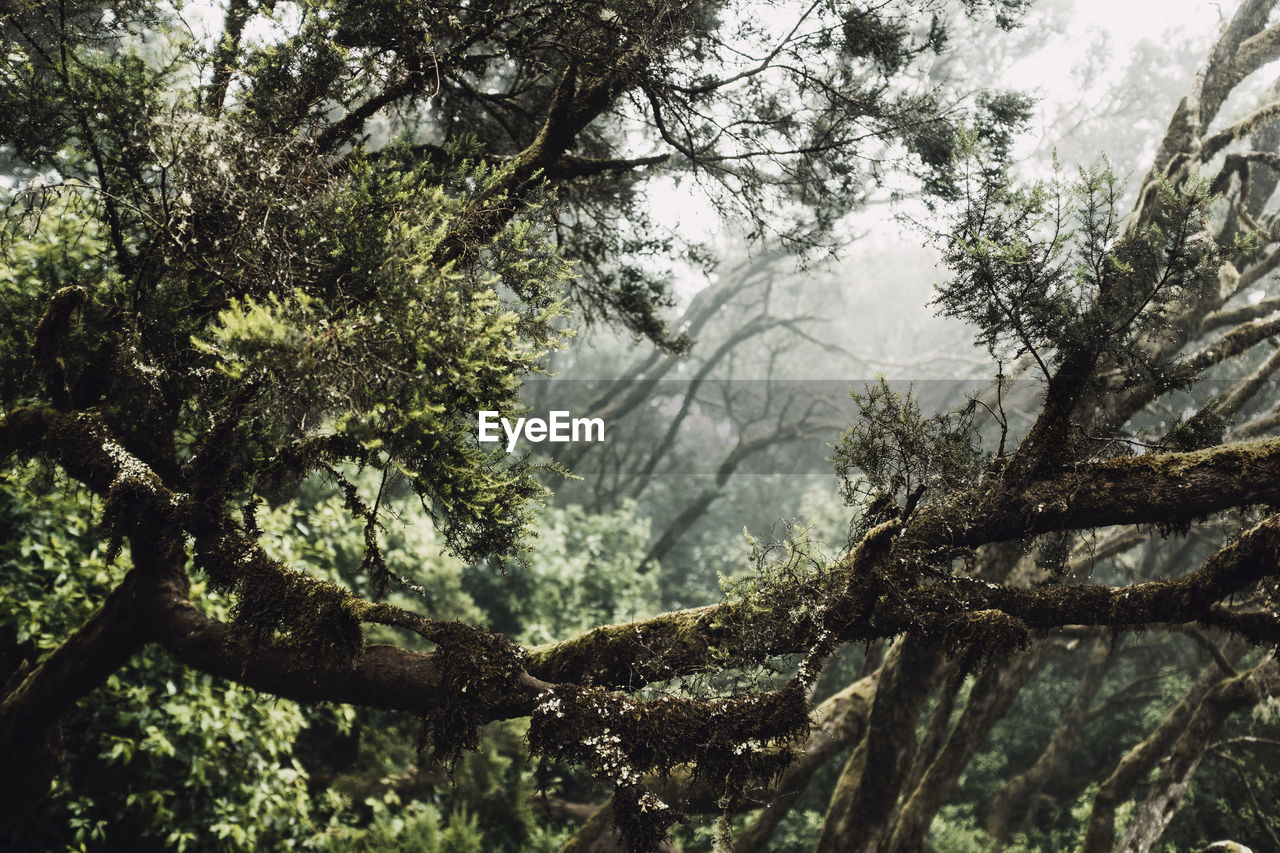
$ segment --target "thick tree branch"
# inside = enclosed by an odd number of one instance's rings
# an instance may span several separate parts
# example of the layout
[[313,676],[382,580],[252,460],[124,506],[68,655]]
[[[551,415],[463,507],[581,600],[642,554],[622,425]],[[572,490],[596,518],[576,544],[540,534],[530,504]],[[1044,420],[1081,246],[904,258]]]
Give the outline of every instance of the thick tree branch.
[[[1022,492],[988,504],[959,505],[925,512],[901,530],[874,532],[839,569],[874,585],[874,566],[909,559],[913,548],[968,547],[1052,531],[1134,523],[1177,523],[1230,507],[1280,500],[1280,439],[1186,453],[1158,455],[1076,466],[1055,477],[1030,483]],[[1273,516],[1222,550],[1200,570],[1184,578],[1125,587],[1081,586],[1038,591],[955,579],[905,593],[905,605],[875,604],[879,591],[855,586],[842,599],[829,603],[825,626],[845,640],[868,640],[924,628],[946,629],[948,614],[970,613],[974,630],[993,612],[1018,622],[1011,630],[1049,629],[1069,624],[1133,627],[1146,623],[1183,622],[1209,618],[1213,603],[1276,570],[1275,554],[1280,545],[1280,522]],[[736,636],[729,626],[741,617],[736,603],[675,612],[629,624],[603,627],[563,643],[531,650],[529,673],[552,682],[587,678],[596,683],[623,686],[697,670],[732,652]],[[801,651],[821,629],[808,619],[778,625],[759,653],[783,654]],[[1252,630],[1280,637],[1280,625],[1252,625]],[[965,617],[957,615],[951,627],[963,630]],[[872,611],[859,603],[870,596]]]
[[[427,718],[457,697],[445,691],[437,655],[381,645],[368,646],[346,665],[329,667],[318,664],[301,650],[278,644],[249,646],[231,626],[203,615],[186,597],[180,586],[173,582],[160,591],[150,612],[158,642],[184,664],[276,696],[304,702],[341,702],[386,710],[405,711]],[[541,686],[531,681],[506,693],[480,698],[494,719],[527,715]]]
[[1079,735],[1091,716],[1091,706],[1119,646],[1105,637],[1095,640],[1089,653],[1089,660],[1072,697],[1064,708],[1057,729],[1032,765],[1006,781],[992,803],[987,820],[987,832],[994,839],[989,853],[998,853],[1011,833],[1018,829],[1016,822],[1038,798],[1048,782],[1060,773],[1075,749]]
[[615,98],[648,62],[650,53],[637,47],[622,54],[606,74],[582,78],[577,66],[571,62],[565,69],[547,108],[546,116],[534,140],[511,160],[505,173],[469,203],[455,226],[433,255],[432,262],[439,267],[463,257],[497,233],[516,215],[519,204],[537,184],[539,176],[545,176],[560,163],[582,131],[605,111]]
[[47,793],[61,760],[59,724],[64,714],[77,702],[102,683],[144,646],[146,635],[137,602],[139,572],[132,572],[82,625],[34,667],[0,703],[0,832],[9,832]]
[[802,794],[814,774],[850,743],[856,743],[866,729],[868,715],[879,680],[878,671],[855,682],[823,702],[814,712],[814,728],[799,757],[786,771],[774,789],[774,796],[758,814],[747,830],[734,840],[739,853],[762,853],[767,850],[778,825]]
[[[1119,807],[1131,797],[1133,791],[1181,735],[1204,698],[1212,689],[1229,680],[1215,664],[1207,668],[1178,703],[1146,738],[1127,752],[1101,786],[1094,800],[1079,853],[1104,853],[1111,850],[1114,841],[1116,813]],[[1223,652],[1230,661],[1243,654],[1244,643],[1235,640]]]
[[213,76],[207,97],[205,108],[208,114],[216,117],[221,113],[231,78],[235,72],[235,62],[239,53],[242,33],[251,11],[252,0],[230,0],[225,16],[222,34],[213,56]]
[[637,158],[612,158],[598,159],[565,155],[546,170],[546,176],[553,181],[565,181],[611,173],[633,171],[649,166],[658,165],[667,161],[670,155],[663,154]]
[[1223,165],[1211,183],[1210,192],[1215,195],[1223,193],[1228,189],[1230,175],[1239,174],[1242,182],[1241,201],[1248,203],[1249,193],[1247,192],[1248,164],[1254,162],[1260,163],[1275,171],[1280,171],[1280,154],[1269,151],[1250,151],[1228,154],[1224,159]]
[[[1278,527],[1274,516],[1226,548],[1200,570],[1183,579],[1116,588],[1090,586],[1038,591],[953,581],[911,592],[909,607],[876,600],[876,570],[888,560],[917,560],[922,550],[973,546],[1051,531],[1125,523],[1172,523],[1231,507],[1280,500],[1280,438],[1189,453],[1157,455],[1075,466],[1051,478],[1034,482],[1016,494],[977,496],[976,506],[959,499],[930,506],[906,526],[874,531],[840,568],[856,581],[823,619],[844,639],[873,639],[921,629],[920,614],[931,615],[937,630],[957,611],[998,611],[1034,630],[1069,624],[1132,626],[1147,622],[1191,621],[1202,618],[1217,601],[1274,570]],[[628,687],[703,667],[725,653],[738,654],[740,641],[732,626],[742,605],[732,603],[676,612],[627,625],[602,627],[567,642],[531,650],[526,671],[536,679]],[[89,487],[108,494],[130,457],[103,437],[90,418],[37,408],[16,410],[0,421],[0,449],[11,452],[21,445],[36,445]],[[754,653],[779,654],[803,651],[822,628],[810,618],[779,626]],[[157,490],[150,499],[173,512],[174,498]]]
[[1280,117],[1280,101],[1276,101],[1259,108],[1227,128],[1215,134],[1204,141],[1199,154],[1201,162],[1207,162],[1228,145],[1273,122]]
[[[1175,180],[1182,175],[1191,158],[1198,154],[1202,163],[1213,156],[1202,149],[1203,136],[1229,94],[1251,62],[1266,54],[1268,41],[1266,37],[1243,52],[1242,46],[1262,33],[1275,0],[1246,0],[1235,13],[1216,41],[1186,94],[1176,108],[1162,139],[1152,166],[1145,178],[1130,219],[1131,225],[1145,221],[1153,214],[1159,183],[1166,179]],[[1241,136],[1249,129],[1240,129]]]
[[1038,668],[1048,650],[1048,644],[1041,643],[1028,653],[1020,655],[1005,665],[988,667],[978,676],[957,722],[917,785],[908,790],[886,849],[889,853],[908,853],[922,849],[930,825],[979,746],[994,725],[1004,717],[1015,698]]
[[426,82],[422,74],[415,72],[387,85],[383,90],[377,93],[316,135],[313,140],[317,150],[321,152],[329,152],[339,146],[361,130],[369,119],[383,108],[421,91]]
[[1251,706],[1280,691],[1280,668],[1273,652],[1251,670],[1226,680],[1212,688],[1199,705],[1160,767],[1160,773],[1135,811],[1124,836],[1115,849],[1118,853],[1150,853],[1175,813],[1193,775],[1196,771],[1213,736],[1230,715]]
[[916,748],[916,725],[924,701],[932,691],[933,677],[943,661],[943,654],[935,644],[908,637],[895,642],[886,659],[867,719],[867,729],[842,770],[830,799],[816,853],[872,853],[879,850]]
[[1250,37],[1242,43],[1236,53],[1231,74],[1233,86],[1264,65],[1280,57],[1280,25],[1274,25]]
[[1175,365],[1171,371],[1170,378],[1174,384],[1190,382],[1209,367],[1242,354],[1261,341],[1280,333],[1280,314],[1252,320],[1240,324],[1210,345]]
[[[434,655],[376,646],[363,649],[346,663],[321,662],[297,646],[249,642],[234,627],[202,615],[186,598],[185,550],[172,535],[156,539],[156,524],[183,525],[208,537],[209,520],[202,513],[198,519],[188,516],[189,499],[171,493],[148,468],[105,435],[105,429],[90,416],[60,413],[50,408],[30,407],[12,411],[0,423],[0,454],[6,456],[19,450],[41,451],[90,488],[111,500],[127,489],[128,503],[117,523],[129,526],[135,565],[154,563],[169,541],[168,566],[156,564],[150,596],[143,603],[150,635],[188,665],[285,697],[306,701],[341,701],[424,714],[457,698],[441,688],[441,672]],[[350,596],[361,619],[407,628],[441,642],[448,628],[387,605],[370,604]],[[527,714],[533,699],[546,685],[523,675],[507,691],[474,700],[500,716]],[[256,547],[242,542],[241,550]]]
[[1230,309],[1220,309],[1209,314],[1201,321],[1198,334],[1203,335],[1220,328],[1231,326],[1237,326],[1245,323],[1266,321],[1280,309],[1280,297],[1272,297],[1253,304]]

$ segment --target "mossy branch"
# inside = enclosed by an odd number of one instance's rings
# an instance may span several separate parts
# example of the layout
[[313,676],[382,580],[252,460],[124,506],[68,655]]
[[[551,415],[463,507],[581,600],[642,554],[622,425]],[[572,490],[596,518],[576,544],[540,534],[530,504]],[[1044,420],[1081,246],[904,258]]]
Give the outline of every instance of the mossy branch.
[[1173,366],[1170,375],[1171,384],[1178,385],[1189,383],[1195,379],[1207,368],[1242,354],[1257,344],[1280,333],[1280,317],[1267,317],[1263,316],[1238,325],[1208,346]]
[[46,391],[54,406],[60,410],[66,410],[71,406],[66,385],[66,373],[65,366],[58,353],[61,342],[69,330],[72,316],[83,307],[88,297],[85,289],[78,286],[68,286],[60,289],[53,294],[49,306],[36,327],[31,350]]
[[[1208,618],[1208,606],[1249,582],[1232,580],[1198,593],[1194,608],[1182,597],[1191,589],[1181,581],[1163,581],[1146,591],[1157,594],[1125,601],[1126,587],[1069,587],[1059,593],[977,585],[962,601],[950,597],[961,580],[913,590],[912,575],[941,554],[1051,532],[1124,524],[1167,524],[1199,518],[1228,508],[1280,501],[1280,439],[1071,466],[1052,476],[1033,481],[1014,494],[974,493],[933,504],[891,537],[892,548],[864,563],[839,599],[827,602],[822,625],[836,628],[841,640],[870,640],[915,630],[944,630],[958,637],[986,626],[964,619],[965,612],[1000,611],[1024,622],[1027,628],[1044,629],[1077,623],[1133,627],[1148,622],[1179,622]],[[732,602],[675,612],[626,624],[602,627],[562,643],[530,650],[529,673],[545,680],[628,687],[742,659],[741,636],[729,627],[742,619],[741,604]],[[822,627],[811,614],[795,619],[777,619],[760,634],[760,645],[750,655],[800,653],[811,646]],[[877,576],[897,583],[897,596],[874,584]],[[797,591],[783,586],[770,592],[783,603]],[[1001,618],[1001,633],[1013,638],[1019,629]],[[1268,521],[1250,542],[1269,536],[1274,522]],[[1258,578],[1275,569],[1264,564],[1252,566]],[[835,569],[852,573],[856,557]],[[1141,599],[1148,606],[1140,612],[1133,609]],[[953,619],[949,628],[937,620]]]

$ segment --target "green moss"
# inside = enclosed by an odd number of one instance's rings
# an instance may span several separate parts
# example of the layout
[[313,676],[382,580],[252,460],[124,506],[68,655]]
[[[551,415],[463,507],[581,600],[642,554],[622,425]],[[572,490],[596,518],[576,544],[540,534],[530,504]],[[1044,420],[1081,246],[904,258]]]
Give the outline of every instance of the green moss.
[[430,758],[442,762],[451,768],[464,750],[473,750],[479,747],[479,728],[487,720],[484,713],[496,697],[510,693],[523,670],[524,658],[522,650],[502,636],[459,622],[431,623],[429,638],[437,644],[436,658],[441,671],[440,689],[451,701],[439,704],[430,717],[424,719],[423,746],[430,750]]
[[663,680],[687,671],[688,664],[702,665],[708,661],[707,649],[725,634],[725,627],[715,619],[723,609],[714,605],[667,614],[638,622],[598,627],[567,641],[529,649],[527,667],[531,675],[550,682],[571,681],[581,684],[629,685]]
[[360,600],[341,587],[292,570],[269,558],[260,548],[233,535],[225,534],[197,539],[196,565],[205,571],[216,588],[234,591],[237,600],[231,614],[243,640],[252,645],[278,643],[297,648],[328,666],[349,666],[356,655],[363,649],[364,641],[358,618]]
[[664,802],[640,785],[621,785],[615,790],[612,800],[612,819],[629,851],[633,853],[645,853],[659,849],[670,827],[684,817],[683,813]]
[[945,617],[926,633],[936,634],[947,654],[957,659],[963,672],[970,672],[984,663],[1003,660],[1027,648],[1031,642],[1030,632],[1020,620],[1000,610],[990,609],[958,614],[952,617]]
[[809,709],[802,683],[794,679],[775,691],[718,699],[683,699],[667,696],[643,702],[598,688],[559,686],[543,695],[532,716],[528,736],[531,753],[546,762],[561,761],[584,764],[600,779],[614,786],[618,827],[633,850],[650,849],[676,818],[673,809],[642,788],[641,779],[646,774],[666,775],[679,766],[690,766],[693,777],[719,798],[734,797],[751,784],[775,781],[794,758],[795,745],[806,737],[810,729]]

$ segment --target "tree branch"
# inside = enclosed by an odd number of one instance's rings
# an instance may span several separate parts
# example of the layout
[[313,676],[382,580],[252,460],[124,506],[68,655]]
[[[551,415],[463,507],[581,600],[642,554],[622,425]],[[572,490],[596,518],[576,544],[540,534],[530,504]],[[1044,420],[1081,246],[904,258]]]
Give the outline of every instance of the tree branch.
[[239,52],[242,33],[251,11],[251,0],[230,0],[225,16],[222,34],[213,57],[214,70],[205,108],[208,114],[216,117],[221,113],[230,81],[235,71],[234,64]]

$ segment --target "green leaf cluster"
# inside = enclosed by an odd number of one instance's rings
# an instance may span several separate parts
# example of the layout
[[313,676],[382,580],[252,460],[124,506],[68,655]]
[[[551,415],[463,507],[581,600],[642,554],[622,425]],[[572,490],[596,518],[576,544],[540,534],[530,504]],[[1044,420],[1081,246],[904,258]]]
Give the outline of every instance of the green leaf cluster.
[[942,314],[962,319],[978,327],[977,342],[1005,364],[1029,355],[1049,379],[1064,365],[1081,375],[1101,359],[1121,368],[1129,384],[1151,379],[1162,369],[1148,358],[1144,341],[1171,331],[1174,306],[1195,304],[1216,283],[1217,248],[1205,234],[1210,198],[1206,184],[1197,180],[1161,187],[1157,212],[1138,227],[1128,229],[1119,209],[1122,181],[1105,163],[1096,169],[1082,169],[1074,183],[1057,178],[1023,187],[1015,184],[1004,170],[975,170],[944,246],[944,259],[954,276],[939,287],[935,303]]
[[[311,717],[333,712],[310,711],[286,700],[265,701],[256,691],[186,668],[159,650],[148,650],[114,674],[62,722],[65,767],[41,807],[6,841],[17,849],[91,849],[126,844],[176,850],[247,850],[277,847],[306,835],[316,810],[308,785],[308,773],[292,756],[293,744]],[[0,485],[0,517],[8,533],[0,541],[0,594],[8,604],[0,613],[0,664],[7,673],[56,646],[69,629],[83,620],[128,568],[127,558],[110,564],[92,522],[92,502],[81,490],[49,488],[30,470]],[[231,602],[196,585],[192,594],[207,612],[225,616]]]

